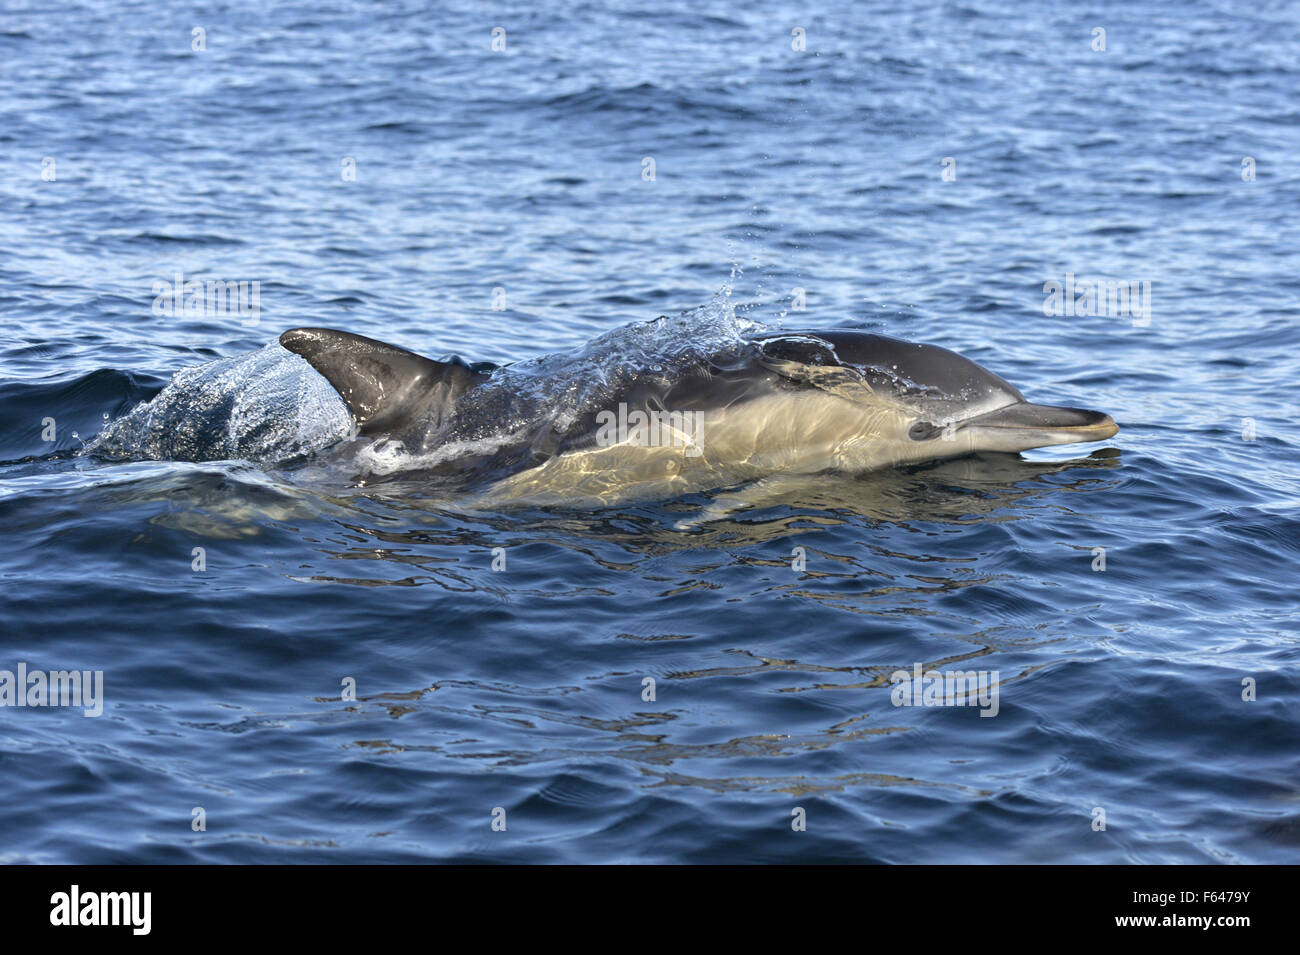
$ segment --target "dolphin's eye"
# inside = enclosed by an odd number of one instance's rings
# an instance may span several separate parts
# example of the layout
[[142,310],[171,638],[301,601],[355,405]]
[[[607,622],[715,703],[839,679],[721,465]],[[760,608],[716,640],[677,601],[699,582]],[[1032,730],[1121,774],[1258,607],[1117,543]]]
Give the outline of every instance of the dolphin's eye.
[[942,431],[941,427],[933,423],[922,421],[917,421],[911,425],[908,432],[908,436],[913,440],[918,441],[927,440],[935,437]]

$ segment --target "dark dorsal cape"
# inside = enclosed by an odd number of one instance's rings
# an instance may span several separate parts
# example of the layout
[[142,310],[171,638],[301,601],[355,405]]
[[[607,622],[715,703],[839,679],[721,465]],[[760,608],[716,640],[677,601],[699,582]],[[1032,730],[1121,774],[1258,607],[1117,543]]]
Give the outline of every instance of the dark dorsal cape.
[[335,388],[350,409],[362,434],[388,433],[398,435],[413,429],[426,429],[437,424],[445,417],[456,397],[488,377],[493,364],[470,365],[455,356],[439,362],[396,346],[347,332],[318,328],[297,328],[284,332],[279,338],[281,346],[303,357]]

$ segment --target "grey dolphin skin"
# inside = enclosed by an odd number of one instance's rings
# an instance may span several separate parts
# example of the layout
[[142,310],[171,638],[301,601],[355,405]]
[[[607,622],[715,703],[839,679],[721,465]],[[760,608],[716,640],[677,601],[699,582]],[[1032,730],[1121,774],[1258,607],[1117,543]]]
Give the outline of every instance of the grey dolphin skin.
[[[1118,432],[1110,416],[1094,411],[1031,403],[1008,381],[948,349],[850,330],[761,333],[719,353],[716,360],[697,361],[666,375],[660,369],[633,377],[600,408],[583,409],[562,433],[528,437],[530,455],[518,459],[519,469],[494,486],[506,497],[610,496],[620,488],[653,488],[662,493],[709,489],[778,474],[815,474],[830,470],[857,472],[989,451],[1016,452],[1030,448],[1102,440]],[[355,416],[360,434],[391,437],[418,452],[435,452],[466,393],[490,380],[498,365],[431,360],[401,348],[345,332],[302,327],[284,332],[280,344],[304,358],[336,388]],[[632,427],[609,427],[615,417]]]
[[435,430],[453,406],[456,398],[489,376],[461,361],[438,362],[398,347],[350,333],[320,328],[295,328],[280,334],[280,345],[304,358],[334,387],[347,404],[363,434],[408,433],[414,426]]

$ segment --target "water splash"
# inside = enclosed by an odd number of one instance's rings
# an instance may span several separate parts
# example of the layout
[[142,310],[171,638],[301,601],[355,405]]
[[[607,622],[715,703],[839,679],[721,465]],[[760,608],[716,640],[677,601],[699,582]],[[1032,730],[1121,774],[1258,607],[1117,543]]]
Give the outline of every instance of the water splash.
[[87,448],[85,452],[113,460],[172,460],[195,461],[238,459],[264,464],[284,462],[323,449],[346,437],[354,429],[351,414],[335,390],[303,359],[273,343],[247,355],[223,359],[177,372],[162,393],[110,424]]

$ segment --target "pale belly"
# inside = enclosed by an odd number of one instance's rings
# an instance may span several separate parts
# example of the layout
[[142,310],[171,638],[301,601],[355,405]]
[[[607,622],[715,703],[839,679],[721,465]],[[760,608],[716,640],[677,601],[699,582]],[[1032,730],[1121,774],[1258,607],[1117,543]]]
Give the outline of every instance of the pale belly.
[[[485,492],[485,503],[511,501],[583,505],[668,497],[727,486],[779,474],[814,474],[829,470],[856,472],[875,470],[919,459],[917,444],[905,436],[912,416],[891,405],[858,403],[815,391],[806,395],[776,394],[727,408],[703,412],[684,433],[659,432],[653,445],[630,440],[561,455],[541,465],[498,482]],[[956,440],[943,456],[954,456],[969,451]]]

